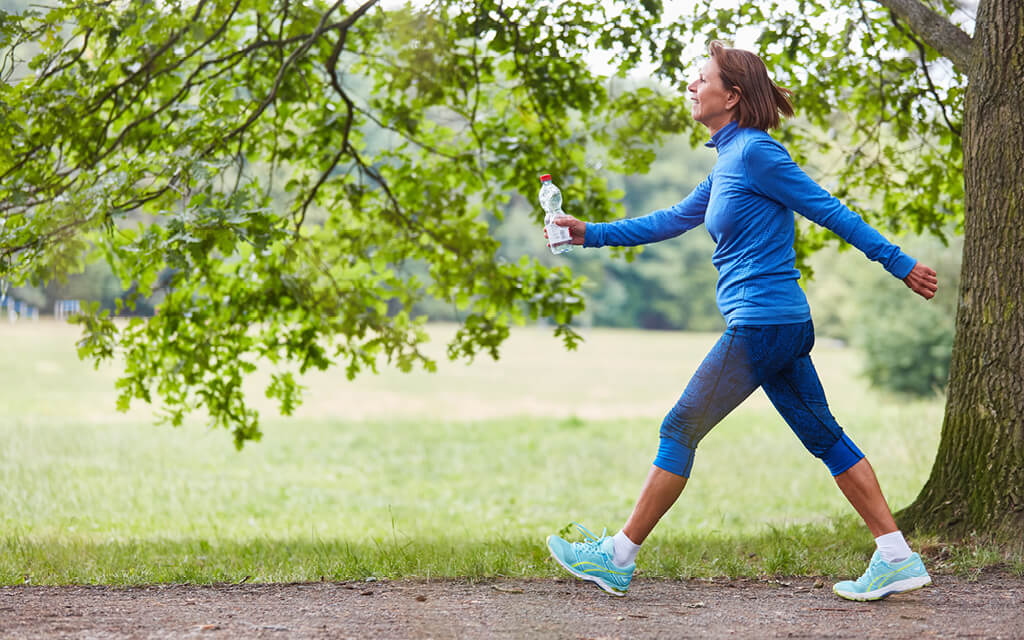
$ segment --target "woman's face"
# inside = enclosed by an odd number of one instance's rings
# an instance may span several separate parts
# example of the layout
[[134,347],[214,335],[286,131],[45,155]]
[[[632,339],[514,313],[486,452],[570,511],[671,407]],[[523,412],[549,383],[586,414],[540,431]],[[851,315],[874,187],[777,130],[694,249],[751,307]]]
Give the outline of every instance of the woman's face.
[[733,89],[724,87],[718,65],[712,56],[703,66],[697,78],[687,87],[691,94],[693,118],[707,127],[712,134],[730,122],[733,118],[733,112],[739,98],[738,93]]

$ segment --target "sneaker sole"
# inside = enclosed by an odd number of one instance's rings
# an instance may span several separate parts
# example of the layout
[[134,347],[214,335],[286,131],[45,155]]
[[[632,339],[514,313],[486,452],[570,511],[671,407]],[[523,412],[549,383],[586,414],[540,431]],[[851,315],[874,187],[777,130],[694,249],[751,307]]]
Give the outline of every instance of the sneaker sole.
[[566,564],[556,555],[550,544],[550,540],[552,536],[548,536],[546,543],[552,558],[563,568],[571,574],[580,579],[593,582],[603,590],[608,593],[618,597],[626,596],[626,591],[618,590],[605,582],[598,577],[580,572]]
[[873,601],[882,599],[890,595],[916,590],[928,585],[931,583],[931,579],[928,575],[893,582],[880,589],[861,593],[842,591],[833,586],[833,590],[835,594],[845,599],[856,601]]

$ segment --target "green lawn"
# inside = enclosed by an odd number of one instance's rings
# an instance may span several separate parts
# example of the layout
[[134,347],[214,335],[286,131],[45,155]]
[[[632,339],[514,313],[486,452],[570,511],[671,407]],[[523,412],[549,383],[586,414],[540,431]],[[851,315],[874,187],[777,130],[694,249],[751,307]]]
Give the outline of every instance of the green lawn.
[[[77,329],[46,322],[0,325],[0,583],[131,583],[165,581],[306,580],[405,575],[428,576],[555,575],[543,551],[543,537],[576,520],[597,531],[617,531],[626,517],[656,449],[658,424],[717,335],[591,330],[580,350],[566,353],[545,329],[515,330],[500,362],[481,360],[470,366],[440,361],[438,374],[385,372],[348,382],[341,371],[308,377],[306,402],[294,418],[280,419],[266,402],[264,439],[236,453],[227,431],[208,431],[199,418],[178,429],[152,426],[152,409],[140,404],[128,415],[114,411],[113,370],[95,371],[73,355]],[[686,492],[646,546],[639,565],[648,575],[745,575],[761,573],[847,573],[858,571],[872,545],[821,463],[806,453],[760,391],[704,439]],[[942,399],[915,401],[867,390],[856,351],[820,343],[813,353],[835,415],[870,458],[894,509],[909,503],[926,478],[937,443],[942,413]],[[436,327],[432,350],[440,355],[450,327]]]

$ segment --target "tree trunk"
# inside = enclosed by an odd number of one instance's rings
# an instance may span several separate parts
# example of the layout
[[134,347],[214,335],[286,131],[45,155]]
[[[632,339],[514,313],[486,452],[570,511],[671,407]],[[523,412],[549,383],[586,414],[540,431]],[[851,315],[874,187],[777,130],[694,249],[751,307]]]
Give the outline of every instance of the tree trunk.
[[914,503],[898,515],[902,527],[933,532],[950,539],[976,534],[985,538],[1020,540],[1024,526],[1024,4],[1018,0],[981,0],[971,54],[963,139],[966,203],[962,276],[946,409],[939,448],[929,480]]

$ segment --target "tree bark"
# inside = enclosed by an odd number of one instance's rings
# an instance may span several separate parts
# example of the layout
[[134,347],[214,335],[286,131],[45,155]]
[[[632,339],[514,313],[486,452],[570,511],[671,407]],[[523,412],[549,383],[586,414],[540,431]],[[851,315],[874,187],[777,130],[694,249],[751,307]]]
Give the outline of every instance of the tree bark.
[[915,502],[897,516],[902,528],[934,532],[950,539],[973,535],[991,539],[1020,540],[1024,526],[1024,25],[1024,4],[1018,0],[981,0],[970,59],[963,140],[966,202],[961,284],[946,409],[938,453],[929,479]]

